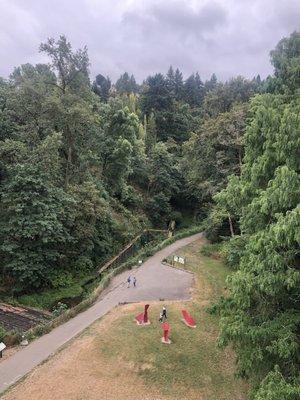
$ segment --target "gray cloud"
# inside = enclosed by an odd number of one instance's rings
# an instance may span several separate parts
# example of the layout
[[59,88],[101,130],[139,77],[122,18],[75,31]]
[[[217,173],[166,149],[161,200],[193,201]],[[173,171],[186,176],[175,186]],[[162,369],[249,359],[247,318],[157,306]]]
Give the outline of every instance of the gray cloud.
[[269,62],[269,52],[281,38],[300,28],[300,6],[298,0],[214,0],[53,0],[0,0],[0,76],[8,76],[14,67],[27,62],[45,62],[45,58],[38,51],[39,43],[51,36],[56,37],[60,34],[65,34],[76,49],[88,45],[91,64],[91,74],[103,73],[115,79],[126,70],[141,80],[151,73],[159,71],[165,72],[170,64],[181,69],[187,75],[197,70],[205,80],[214,72],[223,80],[239,74],[250,78],[259,73],[264,77],[273,70]]

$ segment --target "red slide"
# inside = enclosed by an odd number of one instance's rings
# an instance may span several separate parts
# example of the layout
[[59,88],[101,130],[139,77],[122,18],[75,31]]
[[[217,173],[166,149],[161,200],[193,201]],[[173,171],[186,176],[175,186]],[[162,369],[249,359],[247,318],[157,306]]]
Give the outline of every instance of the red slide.
[[197,327],[196,326],[195,320],[192,317],[186,310],[182,310],[182,314],[184,323],[188,326],[193,328]]

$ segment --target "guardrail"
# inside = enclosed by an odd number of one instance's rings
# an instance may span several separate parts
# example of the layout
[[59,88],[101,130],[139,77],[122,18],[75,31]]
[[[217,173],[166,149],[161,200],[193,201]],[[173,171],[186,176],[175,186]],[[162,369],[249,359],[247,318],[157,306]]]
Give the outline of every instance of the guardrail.
[[124,248],[114,257],[107,262],[98,270],[97,275],[101,275],[104,272],[115,267],[125,262],[128,258],[132,256],[134,252],[138,249],[143,240],[148,241],[151,234],[152,233],[165,233],[167,236],[169,232],[168,230],[150,229],[145,229],[141,234],[137,236]]

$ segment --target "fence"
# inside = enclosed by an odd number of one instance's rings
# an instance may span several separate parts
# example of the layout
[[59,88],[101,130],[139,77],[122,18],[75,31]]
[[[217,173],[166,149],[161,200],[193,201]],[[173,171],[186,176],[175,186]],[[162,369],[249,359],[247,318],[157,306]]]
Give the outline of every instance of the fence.
[[114,257],[107,262],[98,270],[97,275],[99,276],[104,272],[114,268],[125,262],[133,255],[144,245],[148,242],[153,234],[158,233],[163,233],[168,234],[168,230],[161,230],[149,229],[143,231],[140,235],[136,236],[125,248],[121,250],[119,254]]

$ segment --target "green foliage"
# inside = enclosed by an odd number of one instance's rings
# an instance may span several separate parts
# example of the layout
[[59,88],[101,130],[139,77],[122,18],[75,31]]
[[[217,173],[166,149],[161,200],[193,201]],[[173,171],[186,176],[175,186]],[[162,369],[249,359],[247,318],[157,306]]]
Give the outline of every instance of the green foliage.
[[121,75],[119,79],[117,80],[115,86],[118,93],[123,94],[137,93],[138,91],[138,86],[133,75],[129,76],[129,75],[126,71],[125,73]]
[[8,333],[4,327],[0,324],[0,342],[3,342],[4,339],[7,334]]
[[204,99],[205,93],[205,88],[203,83],[198,73],[198,72],[195,74],[193,74],[186,79],[185,84],[184,82],[183,96],[186,102],[192,107],[196,107],[201,105]]
[[166,228],[167,221],[168,221],[170,217],[171,209],[169,202],[169,198],[165,195],[163,193],[159,193],[157,194],[152,196],[148,202],[147,207],[147,211],[149,215],[149,216],[155,225],[164,227]]
[[[245,141],[245,155],[240,177],[231,178],[227,187],[216,198],[222,208],[239,220],[241,235],[230,240],[228,249],[230,262],[238,267],[238,271],[227,280],[231,295],[221,303],[221,344],[232,343],[237,351],[239,374],[252,377],[258,382],[262,381],[260,388],[254,394],[254,399],[263,399],[295,398],[300,394],[296,384],[300,365],[299,364],[299,291],[300,275],[299,271],[300,217],[299,195],[300,181],[300,160],[299,156],[300,138],[299,131],[300,99],[299,92],[295,91],[293,96],[266,94],[255,97],[251,103],[250,112],[251,116],[246,130]],[[286,40],[277,47],[272,57],[278,57],[277,51],[294,46],[295,34],[290,39]],[[290,79],[288,75],[282,75],[282,87],[287,87],[283,82]],[[293,59],[294,51],[290,55]]]
[[108,76],[106,79],[103,75],[99,74],[98,74],[95,79],[95,80],[93,84],[93,91],[100,97],[102,101],[107,102],[109,98],[109,94],[111,87],[111,82]]
[[45,290],[41,292],[37,292],[30,294],[25,294],[21,296],[17,297],[17,301],[21,304],[25,306],[37,308],[42,309],[51,310],[60,302],[64,302],[68,301],[71,303],[75,302],[76,304],[82,298],[83,294],[83,289],[80,283],[75,283],[73,282],[71,286],[64,287],[60,287],[55,289],[51,289]]
[[211,118],[204,121],[198,132],[191,137],[183,146],[184,156],[182,162],[182,168],[191,195],[200,200],[211,200],[213,195],[220,191],[226,185],[229,174],[239,174],[243,155],[243,139],[247,115],[247,104],[243,104],[234,107],[231,111],[220,114],[215,118]]
[[300,86],[300,32],[294,31],[289,38],[284,38],[278,43],[276,47],[271,53],[271,61],[275,71],[275,75],[274,78],[269,78],[267,82],[267,90],[274,91],[280,93],[293,94]]
[[2,241],[1,250],[5,267],[4,272],[14,278],[16,282],[15,290],[21,287],[32,288],[38,288],[48,283],[51,270],[63,266],[66,249],[72,239],[69,233],[68,226],[72,220],[72,207],[74,203],[72,199],[60,189],[47,182],[47,178],[36,165],[17,164],[8,170],[8,178],[2,189],[2,202],[3,210],[0,216],[0,229]]
[[281,373],[278,367],[275,367],[274,371],[270,372],[262,382],[261,386],[253,398],[255,400],[295,400],[299,399],[300,393],[300,381],[299,377],[291,381],[287,381]]
[[222,249],[222,245],[218,243],[212,244],[208,243],[210,244],[206,244],[202,245],[201,250],[201,254],[202,254],[207,257],[211,257],[215,255],[218,257]]
[[260,87],[258,86],[256,81],[250,81],[240,76],[239,76],[224,83],[220,83],[216,84],[214,88],[209,91],[205,97],[203,106],[205,115],[215,118],[218,114],[228,112],[232,108],[234,104],[247,102],[254,94],[260,91]]
[[107,104],[101,103],[91,89],[88,74],[88,57],[86,49],[73,51],[65,37],[61,36],[57,41],[50,39],[40,46],[40,50],[50,57],[50,65],[39,64],[35,66],[27,64],[15,69],[8,83],[0,80],[0,122],[1,126],[0,187],[0,252],[1,258],[0,271],[5,287],[14,294],[54,288],[72,288],[74,277],[92,270],[101,262],[112,254],[140,229],[145,222],[144,212],[139,219],[119,204],[120,199],[130,206],[141,207],[141,200],[134,190],[130,192],[129,178],[134,182],[145,181],[146,159],[140,122],[136,113],[136,98],[108,100],[109,79],[96,78],[97,92]]
[[54,317],[57,317],[65,312],[68,308],[69,307],[65,304],[60,302],[58,302],[57,306],[55,308],[52,313]]

